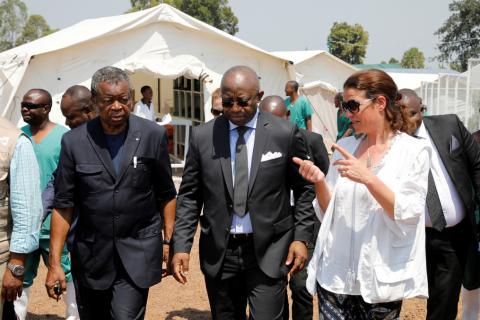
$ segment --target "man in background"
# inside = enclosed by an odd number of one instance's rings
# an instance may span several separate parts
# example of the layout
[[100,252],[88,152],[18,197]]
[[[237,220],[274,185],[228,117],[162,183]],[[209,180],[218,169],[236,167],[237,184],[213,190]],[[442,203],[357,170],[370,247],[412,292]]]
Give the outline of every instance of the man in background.
[[153,121],[157,120],[155,113],[155,108],[154,104],[152,100],[153,96],[153,89],[149,86],[144,86],[141,88],[142,100],[138,101],[134,108],[134,113],[135,115],[148,120]]
[[221,97],[220,88],[215,89],[212,94],[211,105],[212,103],[211,114],[212,114],[214,118],[216,118],[223,114],[223,110],[222,101]]
[[337,109],[337,130],[338,134],[336,139],[337,141],[345,137],[352,136],[350,135],[354,134],[354,129],[352,128],[350,119],[346,116],[346,112],[342,108],[341,104],[343,100],[343,96],[342,92],[340,92],[335,95],[334,100],[334,104]]
[[426,221],[426,253],[429,294],[427,305],[427,319],[431,320],[444,319],[456,320],[458,303],[462,282],[466,288],[473,289],[478,288],[479,284],[470,282],[478,278],[479,269],[475,268],[471,270],[466,268],[469,255],[477,254],[478,246],[477,232],[478,227],[475,217],[475,209],[478,205],[477,201],[480,197],[480,148],[456,115],[446,115],[423,117],[422,110],[422,100],[412,89],[402,89],[402,107],[412,111],[411,118],[417,125],[415,135],[420,139],[426,139],[432,148],[431,165],[426,203],[427,210]]
[[0,277],[1,281],[0,318],[7,319],[16,319],[13,310],[13,301],[22,296],[26,256],[38,248],[39,229],[42,210],[39,182],[40,178],[38,165],[31,141],[19,129],[4,118],[0,117],[0,173],[0,232]]
[[[42,89],[31,89],[24,95],[21,107],[21,112],[23,120],[28,124],[21,129],[25,134],[31,138],[33,146],[40,170],[40,190],[43,192],[57,167],[59,159],[62,135],[69,130],[68,129],[49,120],[49,116],[52,106],[52,99],[50,93]],[[42,224],[40,232],[39,248],[28,256],[26,263],[24,282],[24,293],[15,303],[15,311],[20,320],[25,320],[27,313],[30,289],[37,274],[40,258],[42,258],[47,267],[49,263],[48,257],[49,253],[50,231],[50,216]],[[62,252],[62,267],[67,276],[67,280],[69,289],[65,300],[67,304],[67,310],[66,314],[68,320],[78,319],[78,313],[75,302],[75,294],[70,270],[71,268],[69,254],[65,245]]]
[[285,103],[290,113],[290,121],[298,126],[298,128],[307,130],[308,131],[312,131],[312,124],[311,117],[313,113],[312,107],[310,103],[306,97],[300,96],[298,92],[299,86],[298,82],[294,81],[287,81],[285,88],[285,94],[289,97],[285,99]]
[[[307,270],[303,269],[297,273],[290,276],[289,282],[292,295],[292,316],[293,320],[309,320],[313,319],[313,298],[306,288]],[[323,137],[319,134],[300,129],[300,131],[305,135],[309,156],[312,161],[325,175],[328,173],[329,161],[327,150],[323,142]],[[286,107],[283,99],[279,96],[268,96],[261,101],[260,106],[261,112],[267,112],[283,119],[288,120],[289,112]],[[314,233],[311,238],[307,243],[308,254],[307,265],[313,254],[318,233],[320,226],[320,222],[315,215]],[[286,295],[283,320],[289,320],[288,297]]]

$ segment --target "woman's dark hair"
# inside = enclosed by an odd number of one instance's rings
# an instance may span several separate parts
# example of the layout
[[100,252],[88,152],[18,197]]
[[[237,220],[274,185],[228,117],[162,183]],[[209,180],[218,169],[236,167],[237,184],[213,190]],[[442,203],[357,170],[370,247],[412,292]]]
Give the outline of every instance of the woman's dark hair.
[[367,92],[366,93],[366,98],[373,99],[380,96],[384,96],[386,100],[386,105],[385,112],[387,120],[390,124],[391,129],[395,131],[399,130],[403,132],[410,132],[411,130],[412,123],[407,115],[401,110],[400,105],[401,96],[398,92],[397,86],[391,77],[384,71],[376,69],[369,69],[356,72],[347,79],[344,84],[344,90],[351,88]]

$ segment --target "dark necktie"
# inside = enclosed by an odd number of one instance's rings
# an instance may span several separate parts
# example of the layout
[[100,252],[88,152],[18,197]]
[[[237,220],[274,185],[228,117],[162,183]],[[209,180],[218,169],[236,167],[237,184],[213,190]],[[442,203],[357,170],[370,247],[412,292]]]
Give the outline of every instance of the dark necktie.
[[431,171],[429,171],[428,180],[428,188],[426,200],[428,211],[432,224],[433,228],[438,231],[443,231],[446,226],[446,222],[439,197],[433,177]]
[[238,137],[236,145],[235,168],[234,193],[234,211],[237,215],[241,217],[245,216],[247,209],[248,176],[248,160],[247,147],[245,141],[244,135],[248,128],[244,126],[239,126],[241,127],[237,127]]

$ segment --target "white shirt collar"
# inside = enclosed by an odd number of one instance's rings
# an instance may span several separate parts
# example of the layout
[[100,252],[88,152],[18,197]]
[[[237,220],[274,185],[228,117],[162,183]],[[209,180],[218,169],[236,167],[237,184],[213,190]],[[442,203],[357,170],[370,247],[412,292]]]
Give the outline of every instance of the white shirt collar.
[[[254,116],[245,126],[249,128],[256,129],[257,122],[259,113],[259,109],[257,107],[257,110]],[[229,130],[231,131],[237,128],[239,126],[237,125],[236,125],[230,121],[229,122]]]
[[422,122],[420,126],[417,130],[415,134],[416,136],[421,138],[428,139],[429,137],[429,135],[427,131],[423,121]]

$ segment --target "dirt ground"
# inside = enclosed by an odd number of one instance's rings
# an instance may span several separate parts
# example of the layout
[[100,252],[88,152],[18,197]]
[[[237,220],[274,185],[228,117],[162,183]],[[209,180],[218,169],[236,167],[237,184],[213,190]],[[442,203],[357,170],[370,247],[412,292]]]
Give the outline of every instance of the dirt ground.
[[[165,319],[170,320],[205,320],[210,319],[209,307],[207,295],[205,289],[203,277],[199,268],[197,240],[192,251],[189,283],[184,286],[179,284],[171,277],[164,279],[164,281],[150,290],[147,309],[146,319],[153,320]],[[37,280],[32,287],[31,302],[29,306],[29,315],[27,319],[38,320],[51,320],[64,319],[65,310],[65,306],[62,301],[57,302],[48,298],[44,286],[44,281],[46,274],[46,267],[41,266]],[[405,302],[402,311],[402,320],[425,319],[425,302],[422,300],[411,300]],[[315,314],[315,319],[319,316]],[[317,309],[315,306],[315,313]]]
[[[146,315],[146,320],[206,320],[210,319],[210,314],[207,294],[205,288],[203,276],[199,268],[198,245],[198,236],[195,240],[191,256],[189,282],[184,286],[180,285],[170,276],[166,278],[159,284],[150,289]],[[43,264],[39,270],[38,276],[32,288],[31,297],[29,308],[28,320],[57,320],[64,319],[65,313],[65,304],[61,301],[57,302],[48,298],[44,286],[44,282],[46,275],[46,268]],[[425,314],[426,304],[424,300],[413,299],[404,302],[403,306],[401,320],[425,319]],[[315,303],[314,312],[314,319],[318,319],[318,310]],[[180,181],[178,177],[173,177],[178,189],[178,186]]]

